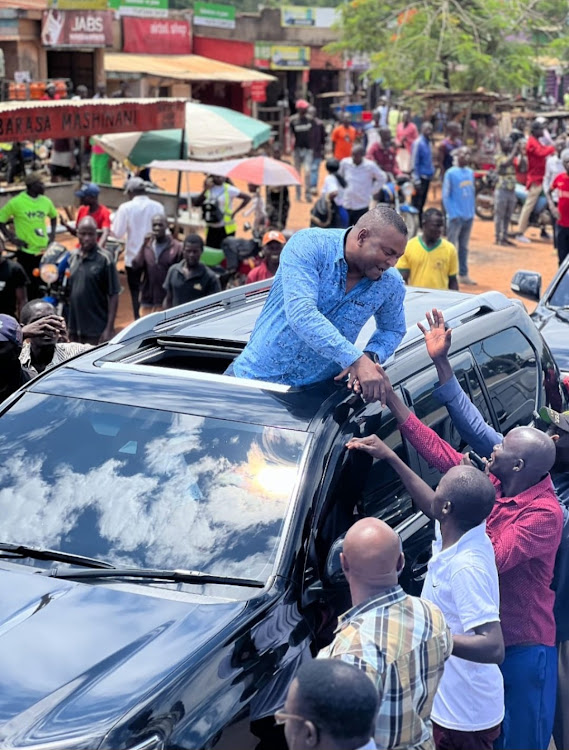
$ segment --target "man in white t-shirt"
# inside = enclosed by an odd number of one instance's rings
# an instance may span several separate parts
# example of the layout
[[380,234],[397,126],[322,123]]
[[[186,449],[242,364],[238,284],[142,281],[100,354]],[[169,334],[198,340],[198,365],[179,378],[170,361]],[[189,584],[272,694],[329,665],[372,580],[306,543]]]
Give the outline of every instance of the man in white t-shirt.
[[138,320],[140,305],[139,298],[141,278],[141,271],[132,267],[133,261],[145,242],[146,235],[150,234],[152,230],[152,221],[155,215],[165,215],[164,206],[157,201],[150,199],[146,193],[147,184],[141,177],[132,177],[126,183],[125,192],[130,199],[118,208],[111,225],[111,234],[120,239],[126,235],[124,261],[129,289],[131,296],[134,318]]
[[347,184],[343,198],[343,204],[348,213],[349,225],[355,225],[359,219],[368,211],[371,199],[374,193],[378,192],[387,182],[387,175],[372,161],[364,158],[364,148],[361,144],[353,147],[352,155],[341,160],[339,174],[346,180]]
[[420,478],[389,448],[374,435],[366,438],[351,440],[347,447],[365,451],[375,458],[384,459],[398,473],[419,509],[435,522],[435,542],[421,597],[439,606],[452,633],[453,651],[446,664],[431,711],[434,738],[437,750],[492,750],[494,741],[499,736],[504,713],[504,691],[502,674],[498,666],[503,660],[505,651],[499,616],[499,585],[493,547],[486,533],[485,522],[495,503],[495,489],[489,478],[473,466],[462,465],[451,468],[441,480],[435,491]]
[[[221,248],[223,240],[227,237],[234,236],[236,231],[235,215],[251,201],[251,196],[228,183],[224,176],[211,175],[206,178],[203,191],[200,195],[193,199],[193,205],[203,207],[204,219],[207,226],[206,245],[213,248]],[[233,201],[237,198],[241,198],[241,204],[233,211]]]

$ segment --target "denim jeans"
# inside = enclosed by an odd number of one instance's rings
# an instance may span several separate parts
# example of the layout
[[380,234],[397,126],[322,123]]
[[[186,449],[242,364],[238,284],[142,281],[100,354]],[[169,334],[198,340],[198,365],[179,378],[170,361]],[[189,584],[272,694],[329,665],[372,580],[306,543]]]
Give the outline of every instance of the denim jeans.
[[318,184],[319,168],[322,161],[322,157],[313,157],[311,165],[310,174],[310,187],[313,191],[317,188]]
[[466,219],[454,218],[448,220],[447,229],[447,238],[456,248],[458,252],[459,266],[459,276],[468,276],[468,245],[473,223],[473,219]]
[[500,188],[495,191],[494,215],[495,213],[495,234],[496,242],[507,238],[510,226],[511,218],[515,208],[517,200],[514,190],[509,190]]
[[[304,175],[305,193],[307,197],[310,193],[311,179],[311,170],[313,158],[313,153],[311,149],[307,148],[295,148],[293,153],[295,170],[296,169],[300,175],[302,166],[304,169]],[[301,187],[296,185],[296,195],[298,201],[301,195]]]
[[497,750],[548,750],[553,727],[556,698],[557,672],[557,648],[541,645],[507,646],[504,661],[500,667],[504,679],[505,701],[505,715],[502,727],[502,733],[494,745]]

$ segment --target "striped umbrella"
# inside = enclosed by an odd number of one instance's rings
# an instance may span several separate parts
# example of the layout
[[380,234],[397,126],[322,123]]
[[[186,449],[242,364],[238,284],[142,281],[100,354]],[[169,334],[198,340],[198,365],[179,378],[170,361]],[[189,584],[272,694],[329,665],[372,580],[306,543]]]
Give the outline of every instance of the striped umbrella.
[[241,160],[234,166],[225,172],[225,176],[234,179],[240,179],[252,184],[260,186],[272,186],[301,185],[300,177],[296,169],[285,162],[264,156],[258,156]]
[[241,156],[256,148],[269,140],[271,133],[270,125],[227,108],[193,103],[186,103],[186,131],[179,130],[165,130],[104,135],[96,137],[96,141],[114,158],[120,161],[128,160],[134,166],[144,166],[156,159],[162,160],[186,158],[209,160]]

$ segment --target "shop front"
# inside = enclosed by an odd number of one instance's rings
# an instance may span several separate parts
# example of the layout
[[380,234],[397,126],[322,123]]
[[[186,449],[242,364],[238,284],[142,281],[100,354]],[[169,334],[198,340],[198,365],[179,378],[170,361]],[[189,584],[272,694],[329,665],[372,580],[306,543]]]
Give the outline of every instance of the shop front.
[[56,7],[43,12],[41,32],[41,42],[47,53],[47,76],[51,79],[68,79],[72,81],[74,89],[81,85],[87,86],[88,92],[94,92],[98,81],[104,78],[103,70],[104,66],[103,49],[112,46],[113,41],[112,20],[112,12],[107,10],[61,10]]

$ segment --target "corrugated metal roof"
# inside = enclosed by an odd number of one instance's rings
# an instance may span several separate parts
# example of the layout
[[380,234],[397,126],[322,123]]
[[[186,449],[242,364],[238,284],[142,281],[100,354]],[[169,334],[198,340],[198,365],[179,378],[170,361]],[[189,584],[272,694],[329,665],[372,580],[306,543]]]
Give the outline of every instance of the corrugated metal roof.
[[152,76],[182,80],[192,82],[208,82],[249,83],[256,81],[270,81],[275,80],[274,76],[197,55],[143,55],[105,52],[105,71],[119,73],[139,73],[144,76]]
[[8,9],[16,11],[19,10],[47,10],[47,0],[0,0],[0,9]]

